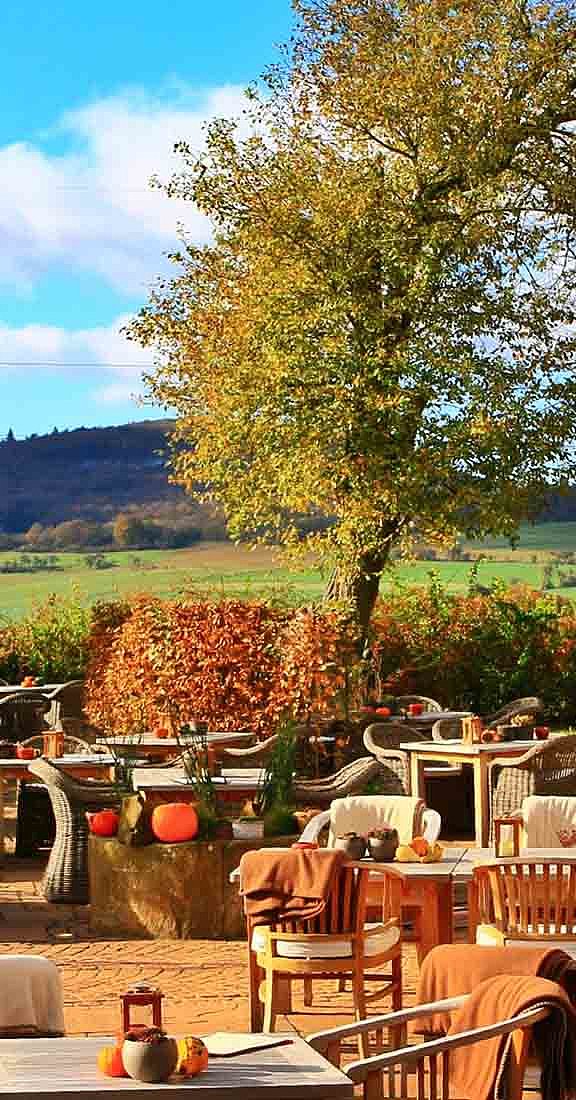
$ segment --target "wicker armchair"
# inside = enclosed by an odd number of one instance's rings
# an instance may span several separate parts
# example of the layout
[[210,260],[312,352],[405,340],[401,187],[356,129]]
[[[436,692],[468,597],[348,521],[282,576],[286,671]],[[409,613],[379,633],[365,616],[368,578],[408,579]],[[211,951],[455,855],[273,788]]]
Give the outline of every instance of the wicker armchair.
[[493,728],[500,724],[509,724],[514,719],[525,717],[535,719],[544,714],[545,707],[542,701],[536,697],[524,697],[512,701],[491,714],[486,716],[485,720],[487,728]]
[[407,737],[414,740],[427,740],[426,734],[412,729],[408,732],[405,726],[392,722],[377,722],[368,726],[364,732],[363,741],[365,748],[385,769],[391,773],[389,788],[383,793],[411,795],[411,778],[409,753],[399,748],[401,742],[406,741]]
[[[296,802],[327,805],[335,798],[362,793],[369,782],[377,779],[380,786],[387,788],[381,793],[405,793],[399,787],[393,772],[373,757],[373,756],[360,758],[348,764],[332,775],[319,779],[295,779],[292,790]],[[393,785],[393,789],[387,789],[388,781]]]
[[71,778],[54,764],[40,758],[30,762],[28,770],[47,785],[56,823],[56,836],[44,877],[43,890],[45,898],[50,902],[81,905],[89,903],[88,850],[88,825],[85,811],[96,810],[106,807],[118,807],[121,800],[117,787],[112,783],[96,781],[81,781]]
[[[40,849],[51,847],[54,842],[56,831],[54,815],[48,791],[46,786],[23,779],[17,781],[16,804],[16,824],[15,855],[19,858],[27,858],[35,856]],[[63,754],[89,754],[95,751],[87,742],[69,735],[64,735]],[[23,746],[35,748],[42,754],[44,739],[43,735],[35,735],[22,742]]]
[[491,837],[493,830],[493,822],[495,818],[520,815],[523,799],[530,795],[576,795],[576,733],[536,744],[522,756],[516,759],[496,758],[491,765],[489,776],[491,816]]
[[66,729],[66,724],[76,727],[82,722],[83,708],[84,682],[80,680],[74,680],[61,685],[48,695],[51,704],[48,716],[48,722],[51,728],[60,731]]
[[15,742],[20,741],[29,735],[50,729],[45,719],[50,707],[49,697],[41,693],[20,691],[0,699],[0,737]]

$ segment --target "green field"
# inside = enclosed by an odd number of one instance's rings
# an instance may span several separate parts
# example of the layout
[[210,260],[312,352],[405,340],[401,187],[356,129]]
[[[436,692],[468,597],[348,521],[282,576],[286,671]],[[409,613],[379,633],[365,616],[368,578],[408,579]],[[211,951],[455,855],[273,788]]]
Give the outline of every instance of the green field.
[[[56,555],[63,571],[32,574],[0,574],[0,615],[17,618],[51,593],[70,594],[77,591],[87,603],[99,599],[110,599],[136,592],[147,592],[165,596],[176,595],[187,589],[220,591],[246,598],[263,594],[296,603],[303,603],[319,598],[325,582],[318,570],[290,571],[278,564],[272,551],[262,548],[252,551],[223,543],[203,543],[193,548],[174,551],[130,551],[106,553],[105,557],[114,563],[113,568],[97,571],[88,567],[82,554],[70,553]],[[523,531],[519,548],[514,552],[503,540],[500,547],[494,542],[472,547],[490,555],[480,564],[478,580],[487,587],[496,577],[508,585],[523,583],[537,588],[541,586],[543,565],[552,553],[572,551],[576,546],[576,523],[543,525]],[[471,567],[469,562],[419,562],[398,564],[393,574],[408,584],[425,584],[432,570],[437,571],[444,583],[454,591],[466,589]],[[576,597],[576,588],[554,589],[560,594]],[[14,558],[14,552],[1,552],[0,560]]]

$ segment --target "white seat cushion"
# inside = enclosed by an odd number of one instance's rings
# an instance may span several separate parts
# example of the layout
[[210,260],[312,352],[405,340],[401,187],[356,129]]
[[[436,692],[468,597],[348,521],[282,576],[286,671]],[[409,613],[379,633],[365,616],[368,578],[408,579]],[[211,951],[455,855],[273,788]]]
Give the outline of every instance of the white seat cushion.
[[[571,958],[576,958],[576,934],[574,939],[561,938],[557,940],[539,939],[537,931],[533,937],[524,939],[509,939],[493,925],[479,924],[476,930],[476,945],[493,946],[536,947],[546,947],[550,949],[557,949],[565,951]],[[540,930],[543,935],[543,929]]]
[[[301,959],[345,958],[352,956],[352,948],[349,941],[336,939],[329,942],[312,944],[278,940],[276,949],[278,956],[288,958]],[[368,938],[365,942],[365,956],[370,957],[383,953],[391,949],[399,940],[401,930],[397,927],[391,927],[379,934]],[[266,936],[263,928],[256,927],[253,932],[251,945],[252,951],[259,952],[265,949],[266,942]],[[373,923],[364,925],[366,931],[378,927]]]
[[42,956],[6,954],[0,956],[0,986],[2,993],[0,1000],[0,1031],[6,1031],[20,1028],[43,1033],[64,1034],[63,997],[59,970],[53,961]]

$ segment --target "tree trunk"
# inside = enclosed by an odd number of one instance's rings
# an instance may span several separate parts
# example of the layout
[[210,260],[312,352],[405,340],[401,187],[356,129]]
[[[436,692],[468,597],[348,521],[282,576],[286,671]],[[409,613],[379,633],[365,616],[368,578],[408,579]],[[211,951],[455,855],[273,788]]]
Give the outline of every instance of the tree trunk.
[[363,652],[368,635],[372,613],[378,596],[380,579],[387,558],[383,556],[368,556],[360,560],[354,569],[336,568],[329,578],[324,596],[326,600],[342,602],[350,605],[352,618],[356,620],[359,628],[359,651]]

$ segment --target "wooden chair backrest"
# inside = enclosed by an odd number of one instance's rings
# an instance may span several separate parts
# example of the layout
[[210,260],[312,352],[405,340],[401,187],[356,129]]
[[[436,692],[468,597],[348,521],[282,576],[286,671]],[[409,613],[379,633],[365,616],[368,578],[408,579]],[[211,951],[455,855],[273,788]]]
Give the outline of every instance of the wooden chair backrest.
[[324,910],[316,917],[307,921],[284,920],[273,926],[273,931],[295,934],[329,934],[340,935],[360,932],[364,926],[366,906],[366,892],[368,877],[368,871],[344,864],[340,869]]
[[562,938],[574,939],[576,935],[576,863],[559,860],[540,861],[531,859],[488,865],[476,869],[475,873],[478,889],[479,918],[482,923],[494,923],[498,929],[511,938],[557,939]]

